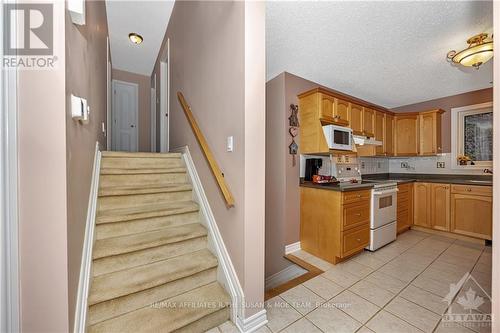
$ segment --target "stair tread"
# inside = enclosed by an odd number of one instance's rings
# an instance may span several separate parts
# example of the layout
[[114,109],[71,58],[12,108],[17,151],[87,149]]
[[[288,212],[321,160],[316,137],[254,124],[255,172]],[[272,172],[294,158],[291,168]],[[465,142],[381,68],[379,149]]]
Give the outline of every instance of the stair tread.
[[215,313],[228,307],[230,300],[228,295],[218,282],[214,282],[169,299],[163,303],[159,302],[157,306],[148,306],[105,321],[96,324],[89,327],[89,332],[171,332],[193,323],[211,314]]
[[156,262],[141,266],[97,276],[93,278],[88,300],[89,305],[95,304],[116,298],[145,290],[183,278],[217,266],[218,264],[217,260],[207,248],[202,250]]
[[179,158],[181,157],[181,153],[164,153],[142,152],[135,152],[115,151],[102,151],[100,155],[104,158],[109,157],[126,157],[131,158],[129,157],[136,158]]
[[178,202],[160,203],[134,206],[127,208],[119,208],[103,209],[98,211],[97,224],[116,221],[124,221],[145,218],[178,214],[196,211],[199,209],[198,205],[192,201],[176,201]]
[[101,239],[95,242],[93,253],[93,259],[97,259],[114,255],[132,252],[145,249],[178,242],[189,239],[206,236],[208,231],[199,223],[193,223],[184,225],[168,227],[163,229],[155,230],[123,236]]
[[124,185],[104,186],[99,189],[99,196],[127,195],[132,194],[140,194],[161,193],[170,192],[187,191],[192,190],[192,186],[188,183],[159,183],[155,184],[148,184],[128,185]]
[[179,173],[185,173],[186,169],[183,167],[173,167],[171,168],[102,168],[100,172],[102,176],[103,175],[124,175],[145,174],[156,174]]

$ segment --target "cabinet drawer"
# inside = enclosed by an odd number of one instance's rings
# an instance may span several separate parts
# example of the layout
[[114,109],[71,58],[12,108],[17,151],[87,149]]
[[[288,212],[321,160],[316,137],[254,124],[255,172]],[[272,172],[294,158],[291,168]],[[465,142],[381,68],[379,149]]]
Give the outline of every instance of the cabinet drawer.
[[343,213],[343,230],[351,228],[358,225],[366,223],[366,225],[369,225],[370,217],[370,203],[363,203],[361,204],[353,204],[344,206]]
[[361,191],[343,192],[343,204],[346,204],[360,202],[365,201],[369,203],[371,195],[371,194],[370,190],[365,190]]
[[370,231],[369,226],[361,226],[342,233],[342,252],[341,257],[345,257],[350,255],[364,248],[369,245],[370,235]]
[[486,186],[464,185],[452,185],[451,188],[451,192],[453,193],[462,194],[475,195],[492,196],[492,186]]

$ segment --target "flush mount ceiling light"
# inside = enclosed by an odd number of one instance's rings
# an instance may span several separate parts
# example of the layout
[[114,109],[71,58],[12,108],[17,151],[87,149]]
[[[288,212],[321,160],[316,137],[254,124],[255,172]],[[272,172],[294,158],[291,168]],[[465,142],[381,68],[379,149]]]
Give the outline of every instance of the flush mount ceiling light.
[[135,44],[141,44],[143,41],[143,37],[140,35],[136,33],[131,33],[128,35],[131,42]]
[[448,52],[447,57],[448,60],[454,63],[460,64],[467,67],[473,67],[477,69],[493,57],[493,34],[491,39],[488,39],[488,33],[482,33],[472,37],[467,40],[469,46],[465,49],[458,52],[454,50]]

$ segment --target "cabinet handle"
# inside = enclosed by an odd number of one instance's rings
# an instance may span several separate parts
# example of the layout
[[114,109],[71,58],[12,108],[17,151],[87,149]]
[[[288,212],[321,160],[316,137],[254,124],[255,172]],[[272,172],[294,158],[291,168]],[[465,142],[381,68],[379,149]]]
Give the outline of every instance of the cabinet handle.
[[361,198],[361,195],[359,194],[356,196],[359,198]]
[[360,242],[361,241],[358,237],[357,241]]
[[473,190],[471,188],[467,188],[466,191],[471,192]]
[[356,213],[355,215],[359,217],[360,215],[361,217],[361,213]]

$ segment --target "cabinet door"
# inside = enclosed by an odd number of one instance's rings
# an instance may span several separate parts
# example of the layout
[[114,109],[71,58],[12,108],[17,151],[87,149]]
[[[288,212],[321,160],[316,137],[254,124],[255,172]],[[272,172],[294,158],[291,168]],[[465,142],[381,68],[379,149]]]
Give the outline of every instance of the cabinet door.
[[335,104],[333,116],[336,122],[344,125],[348,125],[349,123],[349,117],[350,103],[344,100],[339,99],[335,98]]
[[395,133],[394,137],[395,149],[395,156],[414,156],[418,154],[418,138],[419,134],[418,127],[418,115],[407,115],[401,116],[395,115]]
[[435,229],[445,231],[450,231],[450,184],[431,184],[431,216],[432,228]]
[[365,108],[363,110],[363,134],[369,137],[374,137],[375,133],[374,134],[375,112],[373,109]]
[[435,155],[437,152],[437,148],[436,115],[434,112],[429,114],[423,114],[419,116],[420,128],[420,144],[419,155]]
[[363,107],[351,103],[349,119],[350,128],[352,129],[354,134],[358,135],[362,135],[363,133]]
[[375,139],[379,141],[382,141],[382,146],[376,146],[376,155],[384,155],[385,153],[385,134],[384,136],[385,113],[377,111],[375,111],[375,124],[374,129]]
[[451,231],[457,233],[478,238],[492,240],[492,196],[484,196],[472,195],[453,193],[451,199]]
[[394,116],[393,116],[389,114],[385,114],[385,133],[384,138],[385,154],[388,156],[393,156],[394,154],[394,139],[393,137],[394,133],[393,128],[394,130]]
[[334,104],[334,98],[325,94],[320,94],[321,104],[320,102],[319,114],[319,118],[330,122],[333,122],[334,118],[333,114]]
[[420,226],[427,227],[431,227],[431,184],[427,183],[415,183],[414,188],[414,224]]

